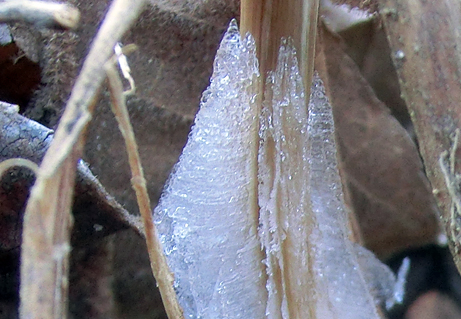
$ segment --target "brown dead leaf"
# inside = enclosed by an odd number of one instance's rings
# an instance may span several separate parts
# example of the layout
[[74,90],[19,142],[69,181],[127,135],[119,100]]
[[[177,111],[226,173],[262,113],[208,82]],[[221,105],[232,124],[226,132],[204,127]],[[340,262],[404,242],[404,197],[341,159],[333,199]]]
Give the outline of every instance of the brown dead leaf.
[[455,302],[448,297],[439,292],[431,291],[417,299],[407,312],[404,319],[461,319],[461,310]]
[[424,174],[421,162],[416,147],[405,130],[391,114],[389,110],[375,95],[355,64],[344,52],[342,41],[325,30],[322,34],[321,43],[327,67],[323,71],[328,78],[328,89],[333,105],[338,143],[343,169],[344,181],[350,192],[351,204],[359,223],[365,245],[370,248],[382,258],[408,247],[418,246],[433,242],[439,231],[437,213],[428,182]]
[[[113,274],[106,269],[111,267],[111,259],[104,252],[105,242],[99,242],[100,239],[118,230],[127,228],[130,220],[134,227],[136,222],[105,190],[99,182],[83,164],[78,166],[75,193],[75,198],[72,210],[75,220],[71,239],[73,250],[73,265],[71,269],[71,304],[88,305],[78,308],[79,318],[83,313],[95,315],[100,309],[103,314],[111,310],[96,307],[96,305],[110,305],[111,296],[106,293],[111,290],[111,283],[107,277]],[[17,318],[19,277],[19,250],[25,205],[35,178],[34,174],[27,169],[19,167],[10,169],[0,178],[0,288],[0,318]],[[53,131],[12,111],[6,111],[3,107],[0,111],[0,125],[1,129],[0,138],[0,161],[15,157],[25,158],[39,164],[53,138]],[[96,302],[90,304],[88,298]],[[89,280],[93,285],[87,285]]]
[[[80,245],[105,236],[118,230],[126,228],[129,223],[136,227],[137,221],[129,216],[128,212],[121,207],[105,190],[99,182],[83,163],[78,166],[76,188],[76,199],[73,206],[73,211],[75,218],[75,226],[72,236],[72,245]],[[53,131],[16,113],[6,113],[0,110],[0,125],[1,129],[0,138],[0,161],[15,157],[26,158],[38,164],[40,163],[53,138]],[[22,218],[25,202],[29,194],[29,189],[34,179],[33,173],[21,168],[14,168],[2,177],[0,187],[0,195],[2,199],[0,207],[0,253],[19,247]]]

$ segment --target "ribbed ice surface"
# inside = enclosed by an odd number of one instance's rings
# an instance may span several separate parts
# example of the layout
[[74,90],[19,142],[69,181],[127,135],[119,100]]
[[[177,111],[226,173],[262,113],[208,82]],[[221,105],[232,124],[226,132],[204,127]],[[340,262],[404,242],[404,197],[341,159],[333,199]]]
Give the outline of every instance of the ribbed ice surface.
[[311,90],[311,98],[309,104],[308,130],[311,150],[309,158],[310,172],[310,182],[312,210],[316,220],[317,226],[310,238],[315,247],[313,252],[315,276],[319,286],[327,292],[329,306],[323,305],[317,308],[317,318],[365,319],[379,318],[375,308],[375,303],[369,290],[364,273],[359,264],[355,249],[348,239],[347,216],[343,200],[343,194],[338,169],[334,136],[334,123],[331,107],[325,94],[321,80],[315,74]]
[[257,130],[259,110],[255,104],[258,70],[254,40],[249,36],[242,40],[234,20],[223,38],[215,60],[214,69],[209,88],[203,93],[201,105],[187,143],[154,213],[155,219],[170,267],[175,275],[175,287],[186,318],[238,318],[259,319],[264,317],[266,298],[265,284],[266,280],[262,260],[262,254],[257,236],[256,165],[258,143]]

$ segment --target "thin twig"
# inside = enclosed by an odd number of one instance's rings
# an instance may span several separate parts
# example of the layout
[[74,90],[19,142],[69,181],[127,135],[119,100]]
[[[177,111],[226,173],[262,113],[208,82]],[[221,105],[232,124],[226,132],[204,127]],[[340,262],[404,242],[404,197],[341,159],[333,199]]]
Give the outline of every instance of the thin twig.
[[132,176],[131,182],[136,194],[138,203],[144,226],[146,242],[152,269],[155,278],[157,282],[168,317],[172,319],[178,319],[183,318],[183,314],[176,297],[173,287],[174,278],[169,268],[153,222],[151,206],[146,187],[146,183],[133,130],[126,107],[125,98],[126,94],[123,91],[123,86],[115,66],[109,61],[106,65],[106,69],[112,102],[111,107],[119,125],[119,128],[124,138],[128,155]]
[[67,317],[68,270],[70,246],[69,242],[72,223],[71,207],[76,173],[76,165],[82,154],[84,142],[83,135],[90,120],[99,88],[105,76],[104,64],[112,55],[112,49],[142,10],[145,0],[114,0],[87,57],[72,92],[52,142],[43,160],[38,173],[36,182],[31,192],[24,217],[21,259],[20,316],[24,318],[63,319]]
[[53,151],[53,156],[49,157],[49,162],[47,166],[43,166],[43,174],[51,175],[65,158],[80,137],[84,129],[90,120],[91,116],[88,107],[94,99],[99,88],[106,76],[104,65],[113,55],[113,48],[125,32],[139,15],[145,3],[145,0],[115,0],[112,5],[104,20],[93,43],[92,47],[83,65],[82,70],[74,86],[65,111],[61,119],[60,124],[56,132],[53,145],[57,148]]
[[7,1],[0,3],[0,22],[26,22],[41,27],[54,27],[58,26],[63,28],[72,29],[76,28],[80,19],[80,13],[78,9],[70,4],[40,1],[17,0],[13,1]]
[[11,158],[0,162],[0,177],[8,170],[11,168],[16,167],[23,167],[27,168],[36,174],[37,173],[39,168],[37,164],[27,159],[21,158]]

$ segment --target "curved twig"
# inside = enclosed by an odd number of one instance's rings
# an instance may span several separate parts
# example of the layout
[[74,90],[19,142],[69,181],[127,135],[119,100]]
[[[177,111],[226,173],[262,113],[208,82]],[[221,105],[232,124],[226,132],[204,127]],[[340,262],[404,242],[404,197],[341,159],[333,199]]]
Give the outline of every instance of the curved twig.
[[75,7],[69,4],[38,1],[18,0],[20,1],[8,1],[0,3],[0,22],[24,22],[33,24],[39,27],[55,27],[57,26],[68,29],[73,29],[77,27],[80,19],[80,11]]
[[21,158],[13,158],[0,162],[0,177],[8,170],[11,168],[16,167],[24,167],[29,169],[36,174],[37,174],[39,168],[37,164],[27,159]]

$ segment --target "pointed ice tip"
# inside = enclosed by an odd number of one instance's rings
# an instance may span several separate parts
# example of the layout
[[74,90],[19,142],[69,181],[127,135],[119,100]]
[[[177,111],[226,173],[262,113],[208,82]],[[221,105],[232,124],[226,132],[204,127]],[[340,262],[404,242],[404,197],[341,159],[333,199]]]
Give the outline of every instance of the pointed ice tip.
[[219,56],[219,51],[224,51],[228,50],[233,47],[240,47],[241,43],[242,43],[236,19],[232,19],[229,24],[228,28],[223,37],[218,50],[218,54]]
[[313,79],[312,81],[314,85],[314,86],[318,87],[320,86],[323,90],[323,83],[319,76],[317,71],[314,71],[313,75]]
[[227,32],[228,33],[233,33],[237,32],[238,34],[239,30],[237,22],[238,21],[234,18],[230,21],[229,26]]

